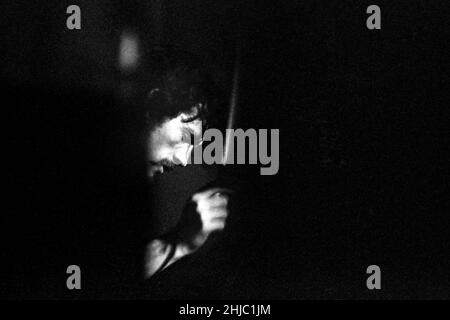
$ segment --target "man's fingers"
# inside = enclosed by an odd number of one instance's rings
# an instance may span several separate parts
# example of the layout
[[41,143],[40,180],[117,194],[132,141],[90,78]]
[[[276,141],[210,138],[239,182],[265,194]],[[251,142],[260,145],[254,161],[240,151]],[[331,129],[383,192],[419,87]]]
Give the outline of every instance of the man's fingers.
[[226,210],[227,206],[228,200],[224,198],[220,199],[218,199],[213,201],[213,202],[209,199],[199,200],[197,203],[197,211],[201,213],[206,213],[210,211],[217,210]]
[[210,233],[210,232],[223,230],[225,227],[225,219],[223,218],[215,218],[205,224],[203,228],[204,232]]
[[210,208],[221,207],[227,206],[228,202],[228,196],[226,195],[219,195],[217,196],[213,196],[206,200]]
[[226,215],[227,213],[228,201],[227,197],[223,196],[221,196],[214,199],[209,198],[207,199],[199,200],[197,203],[197,210],[203,218],[205,218],[219,214],[222,215]]
[[202,231],[208,234],[215,231],[220,231],[224,229],[228,213],[228,204],[230,195],[233,193],[233,190],[227,188],[217,187],[193,194],[192,200],[197,204],[197,211],[200,216],[202,223]]
[[217,208],[211,208],[207,210],[201,211],[199,211],[202,220],[212,219],[218,217],[225,217],[229,214],[228,213],[225,207],[221,207]]

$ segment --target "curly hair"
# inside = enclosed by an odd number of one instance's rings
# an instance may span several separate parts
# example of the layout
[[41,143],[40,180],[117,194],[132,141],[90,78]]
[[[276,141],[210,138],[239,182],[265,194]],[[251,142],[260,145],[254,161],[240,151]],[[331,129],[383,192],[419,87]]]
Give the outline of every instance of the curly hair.
[[174,118],[182,113],[190,113],[194,107],[198,110],[195,117],[185,120],[186,122],[201,118],[204,123],[204,127],[209,126],[218,126],[223,123],[224,111],[224,101],[222,92],[211,74],[198,58],[186,52],[165,49],[151,52],[148,67],[150,78],[146,84],[146,95],[144,101],[144,110],[146,123],[148,127],[160,124],[165,120]]

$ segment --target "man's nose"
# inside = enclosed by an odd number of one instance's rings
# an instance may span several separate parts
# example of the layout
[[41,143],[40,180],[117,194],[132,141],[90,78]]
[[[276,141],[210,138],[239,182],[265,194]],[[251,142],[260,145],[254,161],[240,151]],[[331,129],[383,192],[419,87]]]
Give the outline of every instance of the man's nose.
[[188,163],[191,152],[193,147],[191,145],[187,144],[186,145],[179,148],[174,152],[173,159],[174,163],[178,165],[186,166]]

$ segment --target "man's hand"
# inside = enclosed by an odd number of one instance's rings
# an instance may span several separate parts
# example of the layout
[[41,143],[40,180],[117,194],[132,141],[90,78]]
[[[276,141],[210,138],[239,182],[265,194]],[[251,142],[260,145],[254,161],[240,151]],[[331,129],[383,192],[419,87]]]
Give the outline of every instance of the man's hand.
[[229,195],[231,190],[223,188],[213,188],[205,191],[196,193],[191,197],[196,207],[196,212],[199,216],[201,221],[201,229],[193,235],[192,239],[187,239],[188,243],[192,245],[194,250],[201,246],[207,239],[212,232],[224,230],[229,210],[228,209]]
[[222,231],[225,227],[229,211],[229,197],[232,191],[225,188],[211,188],[194,194],[191,198],[190,205],[186,211],[184,212],[176,231],[175,243],[166,240],[158,239],[151,241],[147,248],[146,263],[146,277],[150,277],[159,270],[163,269],[184,256],[193,253],[203,245],[211,234],[215,232]]

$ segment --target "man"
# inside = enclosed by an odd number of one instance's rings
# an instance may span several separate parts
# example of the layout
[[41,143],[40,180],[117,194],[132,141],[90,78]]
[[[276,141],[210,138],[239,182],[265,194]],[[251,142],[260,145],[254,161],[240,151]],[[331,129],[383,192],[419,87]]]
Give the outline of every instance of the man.
[[[175,166],[186,166],[195,147],[199,147],[202,143],[201,139],[203,128],[219,119],[221,103],[217,88],[208,74],[202,71],[198,64],[192,58],[188,59],[165,55],[159,57],[152,67],[152,78],[149,82],[151,87],[148,91],[145,103],[145,123],[144,138],[146,151],[147,173],[149,179],[153,180],[156,175],[163,174],[171,170]],[[181,258],[193,253],[205,243],[212,233],[220,231],[224,229],[228,213],[229,190],[215,187],[205,189],[192,195],[190,204],[195,216],[190,219],[183,218],[174,230],[161,238],[152,240],[146,248],[145,265],[145,277],[149,278]],[[197,219],[197,223],[191,223],[192,218]]]

